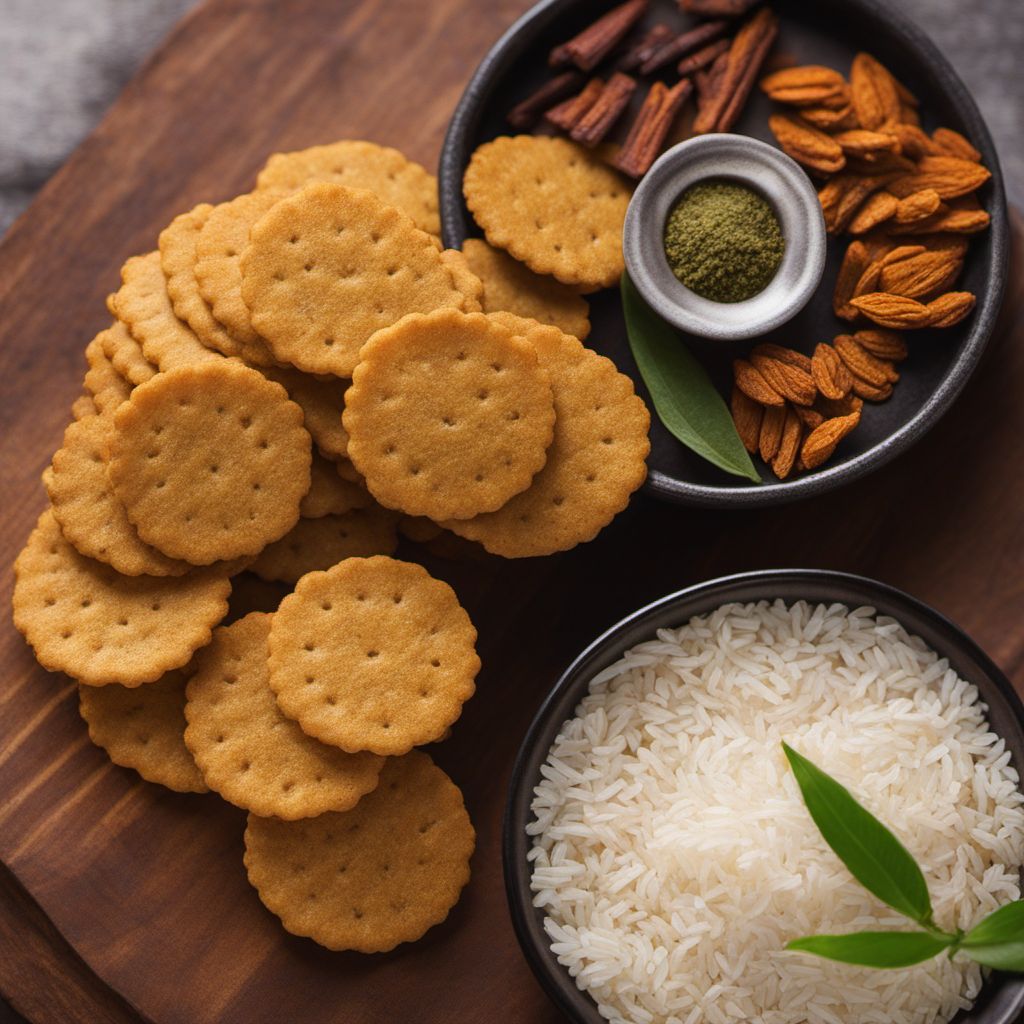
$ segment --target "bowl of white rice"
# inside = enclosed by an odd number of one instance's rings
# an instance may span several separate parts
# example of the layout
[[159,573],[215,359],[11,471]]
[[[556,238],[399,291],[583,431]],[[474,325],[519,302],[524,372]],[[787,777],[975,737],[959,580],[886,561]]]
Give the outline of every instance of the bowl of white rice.
[[513,772],[504,831],[505,876],[513,922],[528,962],[552,999],[572,1021],[656,1024],[982,1024],[1007,1024],[1024,1018],[1024,977],[989,973],[959,953],[897,970],[868,969],[785,950],[787,941],[804,935],[913,927],[860,885],[824,841],[809,815],[781,748],[784,740],[844,785],[901,840],[923,869],[939,927],[967,929],[998,906],[1019,898],[1024,847],[1024,802],[1017,770],[1024,762],[1024,708],[1006,677],[968,636],[931,608],[891,587],[856,576],[812,570],[780,570],[727,577],[680,591],[641,609],[598,638],[565,672],[530,726]]

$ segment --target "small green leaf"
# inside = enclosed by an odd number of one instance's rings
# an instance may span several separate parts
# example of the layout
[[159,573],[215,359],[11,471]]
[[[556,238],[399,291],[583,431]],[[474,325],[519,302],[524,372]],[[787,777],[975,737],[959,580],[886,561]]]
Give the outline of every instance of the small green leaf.
[[923,925],[933,928],[931,903],[925,879],[913,858],[894,835],[853,797],[848,790],[784,743],[783,747],[810,813],[825,840],[859,882],[884,903]]
[[688,448],[724,471],[760,483],[761,479],[739,437],[728,408],[701,365],[688,350],[676,332],[653,312],[642,299],[627,274],[623,274],[621,283],[622,301],[630,345],[641,375],[651,395],[657,414],[667,429]]
[[787,943],[786,949],[814,954],[828,959],[875,968],[900,968],[919,963],[932,958],[951,944],[952,937],[941,937],[925,932],[885,932],[866,931],[840,935],[822,935],[800,938]]
[[1000,908],[978,923],[961,941],[960,948],[970,957],[980,963],[1000,970],[1024,972],[1024,901],[1016,901]]

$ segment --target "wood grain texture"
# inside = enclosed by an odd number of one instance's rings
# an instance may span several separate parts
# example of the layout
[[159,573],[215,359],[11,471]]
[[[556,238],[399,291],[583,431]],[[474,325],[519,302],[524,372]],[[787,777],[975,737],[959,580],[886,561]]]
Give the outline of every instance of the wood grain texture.
[[[0,989],[33,1021],[259,1024],[263,1022],[504,1021],[538,1024],[557,1020],[518,952],[505,907],[499,848],[504,793],[515,748],[544,693],[580,647],[633,608],[688,583],[735,571],[784,565],[859,571],[907,589],[962,624],[1016,680],[1024,684],[1024,405],[1024,325],[1007,321],[955,410],[915,450],[856,487],[793,507],[754,514],[686,511],[640,498],[597,542],[556,558],[534,561],[424,559],[432,572],[453,584],[478,627],[484,666],[477,695],[436,758],[463,788],[480,839],[470,887],[448,921],[421,942],[380,957],[333,954],[284,933],[248,887],[241,862],[243,815],[212,797],[181,796],[144,783],[89,745],[69,680],[40,671],[6,616],[0,628],[0,656],[6,669],[0,699],[0,857],[11,875],[0,872]],[[527,0],[480,4],[459,0],[329,3],[324,0],[211,0],[181,25],[0,247],[0,463],[6,525],[0,540],[3,604],[10,606],[11,564],[45,499],[38,477],[57,445],[84,371],[82,347],[107,320],[102,303],[127,255],[150,249],[161,226],[198,201],[226,198],[248,187],[268,152],[349,136],[373,138],[433,166],[448,117],[476,61]]]

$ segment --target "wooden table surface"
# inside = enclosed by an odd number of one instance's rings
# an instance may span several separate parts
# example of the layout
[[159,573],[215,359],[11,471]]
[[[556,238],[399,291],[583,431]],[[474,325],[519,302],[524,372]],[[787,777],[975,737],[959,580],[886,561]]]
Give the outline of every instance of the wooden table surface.
[[[215,799],[169,795],[112,766],[88,744],[69,681],[41,671],[6,617],[0,626],[0,862],[0,993],[33,1022],[238,1021],[504,1021],[543,1024],[557,1019],[519,955],[505,908],[498,847],[503,796],[514,751],[538,702],[577,650],[628,611],[675,588],[729,572],[766,567],[823,567],[860,572],[904,588],[962,624],[1024,689],[1024,348],[1019,258],[1004,320],[979,371],[952,412],[912,451],[857,486],[795,506],[748,514],[685,510],[640,498],[595,543],[555,558],[524,562],[426,558],[431,571],[453,583],[480,629],[484,668],[477,696],[437,757],[463,788],[480,837],[472,884],[451,919],[423,942],[384,957],[338,956],[285,935],[248,889],[240,863],[241,816]],[[58,443],[83,374],[83,345],[108,321],[102,302],[126,256],[152,248],[157,232],[179,211],[247,189],[267,153],[351,135],[391,144],[434,166],[447,120],[474,65],[528,1],[373,0],[210,0],[182,23],[0,246],[0,463],[5,521],[0,543],[0,589],[9,608],[12,563],[45,500],[38,477]]]

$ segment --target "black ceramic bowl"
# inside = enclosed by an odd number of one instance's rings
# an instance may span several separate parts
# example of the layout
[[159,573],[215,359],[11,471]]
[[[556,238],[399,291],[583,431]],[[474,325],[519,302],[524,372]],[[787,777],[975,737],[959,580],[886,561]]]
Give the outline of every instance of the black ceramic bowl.
[[[706,614],[726,603],[781,599],[788,601],[839,602],[854,607],[868,605],[893,618],[943,656],[961,676],[976,685],[989,709],[988,718],[995,732],[1004,738],[1018,769],[1024,765],[1024,707],[1004,674],[960,628],[931,608],[900,591],[867,578],[820,570],[771,570],[731,576],[700,584],[667,596],[635,612],[597,638],[566,670],[536,715],[521,746],[513,771],[504,821],[503,848],[505,883],[514,928],[529,964],[551,999],[570,1019],[581,1024],[600,1024],[602,1020],[592,999],[581,991],[550,950],[541,911],[533,907],[527,854],[532,842],[524,830],[533,817],[530,808],[534,788],[540,781],[540,769],[559,730],[588,691],[591,680],[633,646],[651,638],[659,628],[683,626],[692,616]],[[970,1013],[959,1013],[952,1024],[1010,1024],[1024,1016],[1024,977],[993,974]]]
[[[976,293],[979,302],[970,316],[955,328],[911,333],[911,357],[900,367],[902,378],[888,402],[866,408],[863,420],[823,468],[780,482],[758,461],[764,482],[757,486],[724,474],[686,449],[655,420],[646,489],[656,496],[682,503],[721,507],[756,507],[822,493],[860,477],[904,451],[924,435],[954,401],[977,364],[996,321],[1007,273],[1008,227],[1002,177],[992,140],[976,105],[949,63],[923,32],[905,18],[893,0],[773,0],[782,23],[777,49],[800,63],[821,63],[847,72],[854,54],[863,48],[890,66],[919,98],[925,128],[946,125],[964,133],[980,151],[993,177],[978,195],[992,217],[990,229],[973,240],[959,288]],[[511,27],[487,55],[469,83],[451,122],[440,161],[440,200],[445,245],[458,248],[466,237],[480,234],[464,204],[461,189],[464,170],[477,145],[510,131],[505,114],[547,77],[546,56],[550,48],[570,37],[618,0],[543,0]],[[831,296],[847,239],[830,239],[824,279],[809,303],[795,318],[764,338],[808,351],[849,327],[832,315]],[[588,343],[614,360],[648,398],[629,349],[617,291],[592,296],[591,317],[594,328]],[[749,351],[753,342],[725,342],[691,338],[687,341],[725,397],[730,393],[732,359]],[[766,124],[772,105],[757,89],[734,131],[775,144]],[[651,0],[648,20],[685,23],[674,0]]]

